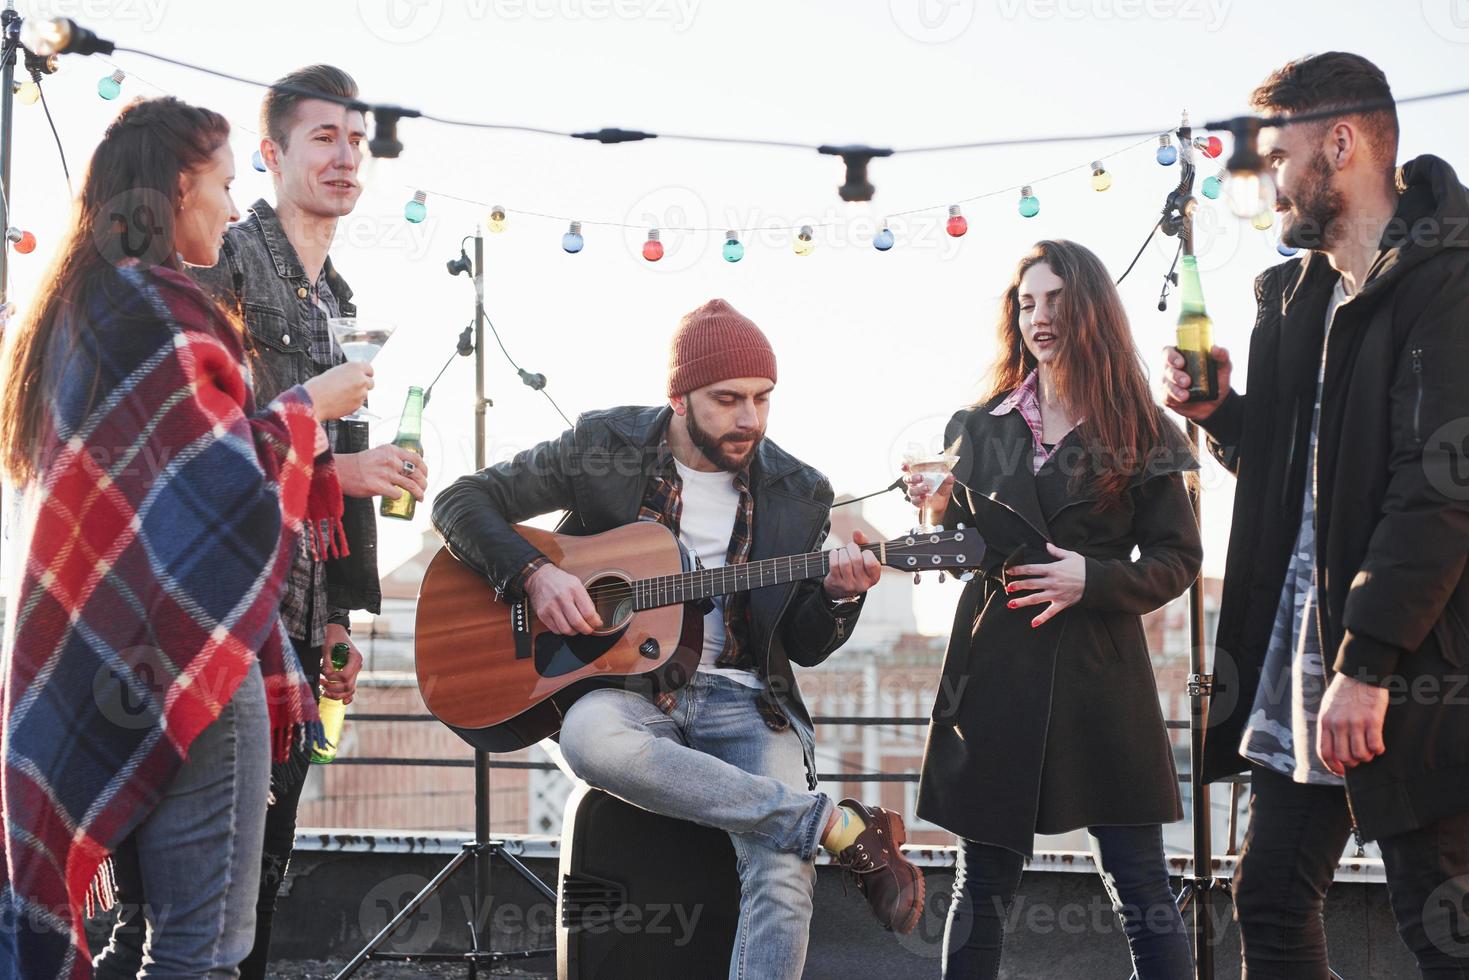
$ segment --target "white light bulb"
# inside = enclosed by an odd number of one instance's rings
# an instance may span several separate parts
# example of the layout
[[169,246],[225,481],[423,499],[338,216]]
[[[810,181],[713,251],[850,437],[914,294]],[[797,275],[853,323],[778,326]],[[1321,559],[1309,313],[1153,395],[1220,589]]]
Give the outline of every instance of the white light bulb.
[[1250,219],[1264,211],[1272,211],[1276,202],[1276,190],[1273,180],[1268,173],[1233,173],[1226,182],[1225,194],[1231,210],[1238,217]]

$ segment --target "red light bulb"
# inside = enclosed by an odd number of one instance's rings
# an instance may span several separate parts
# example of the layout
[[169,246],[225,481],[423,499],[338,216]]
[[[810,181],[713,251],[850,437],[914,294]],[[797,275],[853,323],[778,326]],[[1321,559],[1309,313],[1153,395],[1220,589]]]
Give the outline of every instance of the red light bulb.
[[953,237],[962,237],[968,230],[967,220],[962,216],[958,205],[950,205],[949,210],[949,217],[946,226],[947,233]]
[[1223,148],[1222,140],[1216,136],[1209,136],[1201,150],[1205,156],[1212,159],[1220,156],[1222,152]]
[[664,256],[664,247],[659,239],[658,229],[654,228],[649,230],[649,236],[642,249],[643,257],[650,262],[656,262]]

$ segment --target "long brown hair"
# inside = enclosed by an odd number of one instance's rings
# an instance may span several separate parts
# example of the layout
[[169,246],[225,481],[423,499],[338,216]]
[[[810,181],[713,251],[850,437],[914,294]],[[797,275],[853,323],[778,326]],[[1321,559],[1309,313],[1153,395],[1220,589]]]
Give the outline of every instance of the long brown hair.
[[202,168],[229,137],[229,124],[222,115],[169,97],[135,100],[120,111],[93,153],[79,198],[28,316],[11,333],[0,378],[7,404],[0,416],[0,465],[16,485],[36,477],[50,393],[47,379],[58,375],[50,358],[71,356],[83,332],[91,329],[82,313],[113,267],[128,261],[183,269],[175,250],[175,222],[181,204],[181,175]]
[[1047,240],[1038,242],[1020,262],[1003,296],[997,328],[999,352],[990,372],[991,388],[984,402],[1018,387],[1038,365],[1024,343],[1020,327],[1019,286],[1027,269],[1045,262],[1065,286],[1058,292],[1054,321],[1058,326],[1056,355],[1048,368],[1064,406],[1073,419],[1081,419],[1078,434],[1086,441],[1103,508],[1113,505],[1131,481],[1164,444],[1159,411],[1151,398],[1143,364],[1118,292],[1104,265],[1092,251],[1072,241]]

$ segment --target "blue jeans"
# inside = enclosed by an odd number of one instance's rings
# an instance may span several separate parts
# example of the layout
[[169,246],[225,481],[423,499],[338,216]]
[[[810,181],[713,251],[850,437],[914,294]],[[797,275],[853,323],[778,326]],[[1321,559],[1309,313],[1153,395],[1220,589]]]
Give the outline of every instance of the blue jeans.
[[590,784],[643,809],[727,831],[736,854],[741,884],[739,926],[729,971],[730,980],[800,978],[806,957],[815,877],[814,857],[833,802],[823,794],[808,791],[805,746],[794,725],[781,733],[768,728],[757,710],[758,691],[726,677],[698,672],[689,685],[678,692],[678,705],[667,715],[640,693],[604,688],[581,697],[566,713],[560,736],[561,751],[575,773]]
[[[1127,937],[1138,980],[1190,980],[1195,972],[1184,922],[1174,903],[1159,825],[1136,826],[1097,826],[1089,829],[1102,880]],[[1006,920],[1019,885],[1025,859],[1017,851],[964,839],[955,876],[954,893],[946,926],[943,977],[953,980],[992,979],[998,977]]]
[[118,890],[118,920],[108,947],[94,962],[96,980],[131,978],[233,978],[252,945],[269,779],[269,724],[264,685],[256,662],[218,718],[195,738],[186,759],[155,808],[113,854]]

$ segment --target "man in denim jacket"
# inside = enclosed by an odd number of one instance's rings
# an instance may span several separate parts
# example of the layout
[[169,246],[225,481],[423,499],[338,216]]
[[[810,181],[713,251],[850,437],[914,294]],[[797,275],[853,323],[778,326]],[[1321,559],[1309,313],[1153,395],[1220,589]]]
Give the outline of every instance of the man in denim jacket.
[[[229,309],[238,311],[249,330],[257,398],[263,403],[280,391],[317,375],[345,360],[329,331],[328,317],[356,315],[351,291],[327,256],[339,219],[352,211],[362,188],[357,178],[366,128],[362,113],[331,102],[272,90],[262,102],[260,154],[273,178],[277,206],[257,200],[242,221],[228,229],[216,267],[191,269],[197,280]],[[351,553],[341,558],[315,562],[304,546],[293,560],[281,612],[301,663],[316,692],[350,702],[362,661],[355,647],[344,670],[332,670],[329,651],[336,643],[350,643],[348,612],[353,608],[379,612],[380,590],[376,561],[376,527],[372,497],[410,493],[422,500],[428,471],[419,455],[388,445],[368,449],[365,423],[327,423],[345,501],[344,523]],[[276,896],[292,853],[297,805],[307,769],[304,753],[273,773],[273,801],[267,815],[254,948],[241,967],[242,978],[264,978]],[[289,74],[276,83],[344,98],[357,97],[356,83],[342,70],[319,64]],[[141,962],[142,926],[123,915],[115,929]],[[110,964],[127,974],[128,965],[115,958]]]

